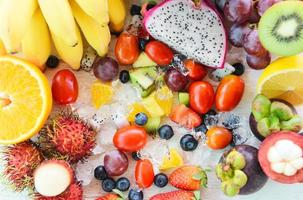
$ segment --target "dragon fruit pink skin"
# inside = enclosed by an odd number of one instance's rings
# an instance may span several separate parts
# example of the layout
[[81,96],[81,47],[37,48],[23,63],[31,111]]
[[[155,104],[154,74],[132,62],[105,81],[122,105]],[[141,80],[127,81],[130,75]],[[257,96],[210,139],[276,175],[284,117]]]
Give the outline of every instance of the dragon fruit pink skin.
[[146,30],[152,37],[165,43],[182,54],[212,68],[223,68],[225,63],[227,48],[227,34],[220,16],[212,4],[210,4],[209,0],[201,0],[200,5],[196,6],[192,0],[164,0],[145,14],[143,22]]

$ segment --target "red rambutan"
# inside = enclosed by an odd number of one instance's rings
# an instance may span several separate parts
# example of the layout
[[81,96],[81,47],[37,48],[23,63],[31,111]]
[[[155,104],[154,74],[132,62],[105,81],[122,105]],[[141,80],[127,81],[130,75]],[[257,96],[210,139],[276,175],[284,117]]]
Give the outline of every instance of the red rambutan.
[[92,127],[81,119],[74,113],[68,112],[70,113],[62,113],[57,116],[48,124],[42,129],[40,139],[40,144],[44,154],[45,155],[50,158],[54,158],[66,160],[72,163],[74,163],[86,158],[86,157],[90,155],[92,151],[95,146],[96,133]]
[[78,183],[74,183],[70,185],[66,191],[59,195],[54,197],[48,197],[42,196],[39,194],[36,195],[35,199],[38,200],[82,200],[83,198],[83,190],[81,185],[78,181]]
[[27,187],[32,189],[34,184],[33,183],[33,173],[37,166],[42,162],[43,158],[41,154],[37,148],[30,142],[24,142],[15,145],[4,147],[3,154],[5,162],[4,166],[5,168],[4,172],[4,176],[10,181],[15,191],[21,191]]

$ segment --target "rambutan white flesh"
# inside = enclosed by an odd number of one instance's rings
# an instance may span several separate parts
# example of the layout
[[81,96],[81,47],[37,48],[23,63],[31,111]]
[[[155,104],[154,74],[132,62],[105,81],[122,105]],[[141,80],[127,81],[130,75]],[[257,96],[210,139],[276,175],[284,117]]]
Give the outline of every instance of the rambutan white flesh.
[[34,184],[37,191],[40,194],[47,197],[56,196],[64,192],[69,186],[73,181],[74,177],[72,168],[70,167],[68,163],[64,161],[54,160],[48,160],[41,163],[41,165],[35,170],[34,175]]

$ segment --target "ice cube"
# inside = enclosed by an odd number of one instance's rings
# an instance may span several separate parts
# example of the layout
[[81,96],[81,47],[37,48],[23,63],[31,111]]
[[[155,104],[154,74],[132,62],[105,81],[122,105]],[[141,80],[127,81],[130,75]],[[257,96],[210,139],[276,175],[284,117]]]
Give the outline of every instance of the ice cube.
[[185,76],[187,76],[189,72],[187,68],[184,66],[183,61],[186,57],[184,55],[180,54],[175,54],[173,58],[172,62],[169,66],[174,68],[178,70],[180,72]]
[[76,168],[76,174],[77,180],[82,181],[82,185],[85,186],[85,185],[89,185],[92,180],[94,175],[93,174],[93,167],[89,161],[85,161],[87,162],[81,162],[77,163]]
[[249,131],[246,127],[240,126],[242,127],[239,127],[235,129],[234,128],[232,132],[233,136],[233,140],[232,144],[234,145],[238,145],[243,144],[247,142],[251,135]]
[[241,126],[242,125],[241,118],[237,115],[234,114],[230,112],[222,112],[224,113],[220,113],[216,116],[218,116],[218,125],[223,126],[228,129],[235,129]]
[[204,118],[204,123],[207,128],[208,129],[209,129],[214,126],[218,125],[219,120],[219,116],[217,115],[212,115],[206,114]]

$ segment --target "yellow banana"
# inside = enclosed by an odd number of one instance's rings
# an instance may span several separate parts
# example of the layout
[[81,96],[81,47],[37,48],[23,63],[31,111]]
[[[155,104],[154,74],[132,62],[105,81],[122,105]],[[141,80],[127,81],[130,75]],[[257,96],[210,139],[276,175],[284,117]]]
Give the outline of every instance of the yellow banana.
[[0,56],[3,55],[5,55],[6,54],[6,50],[2,41],[1,40],[0,38]]
[[2,0],[0,4],[0,34],[3,41],[8,52],[13,53],[18,52],[21,44],[21,41],[23,37],[35,11],[38,7],[37,0]]
[[101,25],[107,24],[109,23],[108,6],[108,0],[75,0],[77,3],[86,14],[90,16],[95,20]]
[[108,46],[111,38],[110,31],[107,24],[103,25],[101,25],[91,17],[84,12],[76,2],[71,1],[71,6],[75,17],[77,22],[79,25],[85,37],[88,42],[97,52],[99,56],[104,56],[107,54],[108,50]]
[[38,0],[40,8],[47,23],[51,32],[56,35],[56,38],[59,37],[69,46],[77,46],[78,40],[77,32],[75,26],[75,22],[71,8],[68,0]]
[[44,65],[51,52],[51,43],[50,34],[46,23],[44,19],[40,9],[37,9],[34,15],[22,40],[22,52],[26,59],[30,61],[36,65],[42,70],[44,69]]
[[115,32],[121,32],[123,29],[126,16],[126,9],[124,0],[108,0],[109,15],[110,21],[110,28]]
[[63,61],[64,61],[68,64],[74,69],[77,70],[80,68],[80,64],[83,54],[83,46],[80,31],[76,24],[75,27],[78,42],[76,46],[71,46],[65,43],[65,41],[60,37],[51,32],[52,38],[57,52]]

